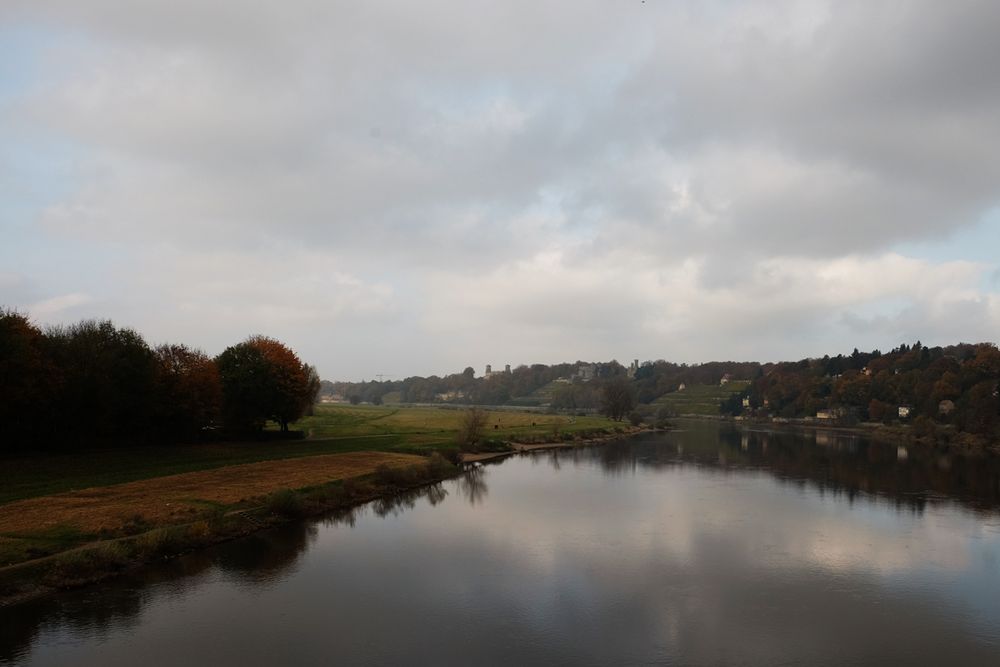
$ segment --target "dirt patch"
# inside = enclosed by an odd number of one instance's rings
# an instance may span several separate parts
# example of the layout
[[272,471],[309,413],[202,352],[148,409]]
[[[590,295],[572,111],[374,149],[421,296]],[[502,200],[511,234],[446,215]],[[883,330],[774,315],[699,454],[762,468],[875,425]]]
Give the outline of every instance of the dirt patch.
[[246,464],[156,478],[105,487],[100,487],[23,500],[0,506],[0,533],[24,535],[48,531],[60,526],[70,526],[85,532],[117,531],[140,515],[142,521],[152,524],[170,523],[192,518],[213,504],[231,504],[286,488],[299,488],[370,473],[380,465],[403,466],[421,462],[423,458],[415,455],[377,452],[353,452]]

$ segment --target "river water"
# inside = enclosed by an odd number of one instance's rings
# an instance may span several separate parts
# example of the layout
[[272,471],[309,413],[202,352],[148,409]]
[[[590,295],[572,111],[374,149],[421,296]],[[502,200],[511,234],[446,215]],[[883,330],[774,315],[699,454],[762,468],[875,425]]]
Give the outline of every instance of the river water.
[[572,664],[867,664],[1000,665],[1000,464],[992,459],[966,458],[876,444],[854,436],[759,431],[692,421],[669,434],[655,434],[598,447],[516,456],[412,495],[367,505],[350,514],[293,524],[172,561],[117,580],[0,610],[0,663],[25,665]]

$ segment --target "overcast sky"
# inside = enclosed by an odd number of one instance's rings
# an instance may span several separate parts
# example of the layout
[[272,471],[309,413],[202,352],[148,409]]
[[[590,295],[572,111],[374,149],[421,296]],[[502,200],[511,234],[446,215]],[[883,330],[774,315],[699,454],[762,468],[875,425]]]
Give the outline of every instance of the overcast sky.
[[471,366],[637,358],[681,361],[794,359],[921,340],[930,345],[998,339],[1000,313],[1000,2],[686,2],[583,0],[556,2],[244,0],[2,0],[0,12],[0,303],[27,312],[41,325],[105,317],[140,330],[150,343],[185,342],[213,354],[255,332],[280,338],[332,380],[443,374]]

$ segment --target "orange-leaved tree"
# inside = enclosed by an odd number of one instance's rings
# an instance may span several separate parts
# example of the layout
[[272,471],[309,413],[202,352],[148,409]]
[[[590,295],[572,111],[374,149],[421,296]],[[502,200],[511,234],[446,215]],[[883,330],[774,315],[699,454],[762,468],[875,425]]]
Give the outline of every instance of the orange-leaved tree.
[[200,430],[213,424],[220,414],[222,398],[222,385],[216,362],[200,351],[183,345],[161,345],[154,350],[157,364],[156,385],[156,416],[165,433],[185,437],[196,435]]
[[289,423],[301,417],[315,397],[313,374],[292,350],[277,340],[257,335],[225,350],[216,360],[222,379],[224,398],[224,414],[230,426],[243,429],[261,428],[267,419],[278,422],[282,431],[287,431]]

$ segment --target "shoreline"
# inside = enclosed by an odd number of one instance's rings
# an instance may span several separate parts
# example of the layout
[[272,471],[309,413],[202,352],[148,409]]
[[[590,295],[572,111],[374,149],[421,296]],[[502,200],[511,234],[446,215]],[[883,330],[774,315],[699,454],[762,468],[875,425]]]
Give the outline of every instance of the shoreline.
[[535,443],[509,443],[510,451],[464,453],[455,465],[433,455],[423,462],[404,467],[380,469],[375,473],[335,480],[310,487],[281,489],[253,499],[252,504],[238,503],[211,517],[194,517],[190,522],[161,524],[141,533],[93,541],[63,551],[0,567],[0,607],[8,607],[50,595],[100,582],[160,561],[171,559],[280,525],[326,514],[350,511],[373,501],[387,500],[431,486],[463,474],[468,465],[528,452],[594,446],[656,430],[626,426],[622,432],[570,441],[558,440]]
[[663,429],[632,427],[625,427],[624,431],[597,437],[592,437],[569,441],[561,440],[554,440],[546,442],[530,443],[511,442],[505,443],[512,448],[506,451],[484,452],[464,452],[460,454],[462,463],[474,463],[499,459],[527,452],[577,448],[602,444],[639,435],[645,433],[669,430]]
[[449,463],[440,457],[429,457],[427,461],[405,467],[382,469],[374,473],[332,481],[315,486],[296,489],[282,489],[254,499],[252,505],[237,503],[215,517],[204,517],[185,523],[164,524],[137,534],[95,541],[52,554],[0,567],[0,607],[8,607],[50,595],[100,582],[163,560],[168,560],[280,525],[322,515],[350,511],[373,501],[392,498],[437,484],[462,474],[465,467]]
[[675,419],[721,422],[743,427],[765,428],[776,431],[800,432],[813,431],[865,437],[879,443],[934,448],[953,449],[966,454],[985,454],[1000,455],[1000,442],[991,442],[978,435],[953,430],[947,427],[935,425],[935,431],[931,434],[914,432],[912,424],[894,424],[890,425],[863,422],[855,425],[829,424],[818,422],[783,421],[779,422],[706,415],[687,414],[675,417]]

